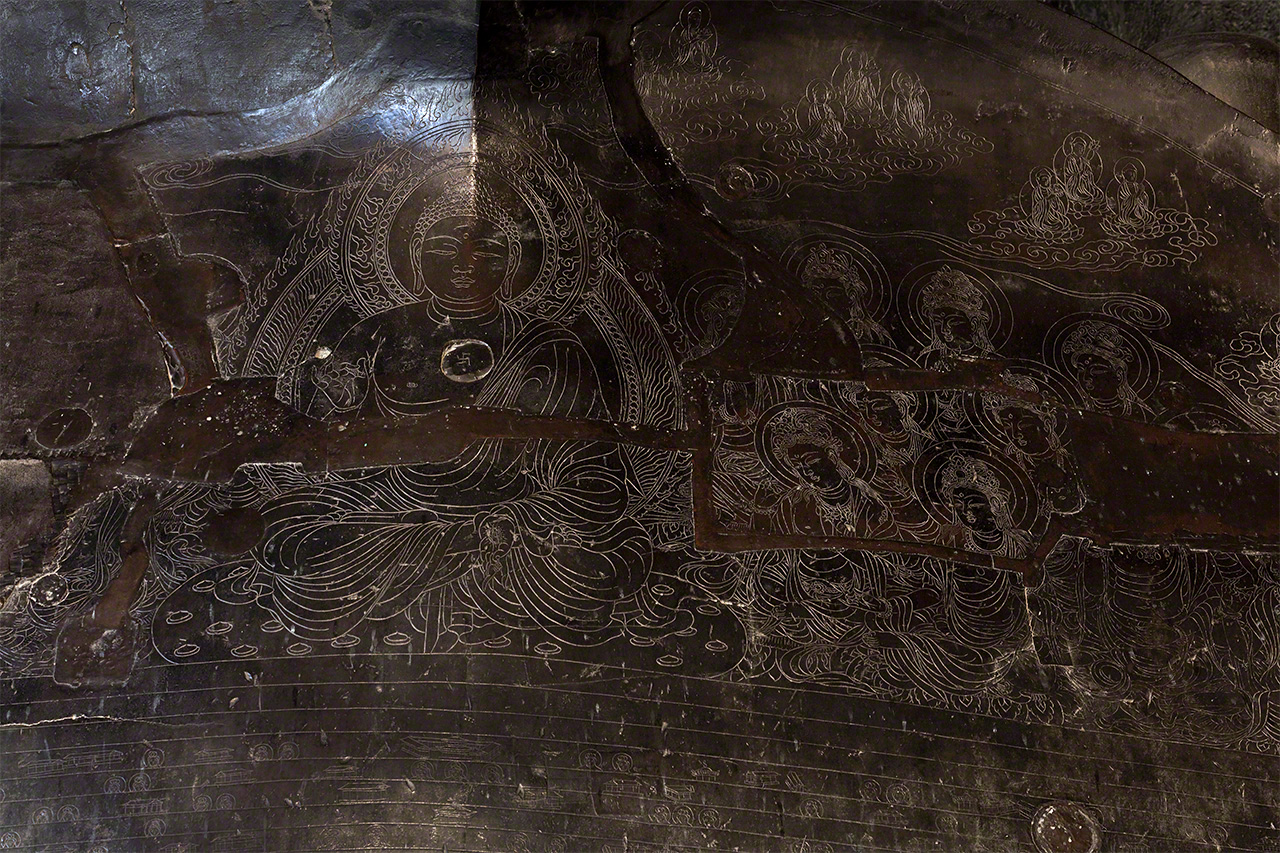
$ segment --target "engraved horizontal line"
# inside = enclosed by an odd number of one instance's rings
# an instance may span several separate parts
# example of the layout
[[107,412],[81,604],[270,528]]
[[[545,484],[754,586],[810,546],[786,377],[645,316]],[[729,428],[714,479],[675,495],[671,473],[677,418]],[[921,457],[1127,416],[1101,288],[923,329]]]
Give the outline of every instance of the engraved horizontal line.
[[[327,712],[354,710],[416,712],[427,711],[452,714],[474,714],[531,717],[538,720],[557,720],[580,725],[599,725],[612,729],[623,726],[685,732],[695,739],[700,736],[743,737],[741,730],[717,730],[668,724],[665,730],[658,724],[607,719],[591,719],[566,715],[471,708],[449,709],[410,706],[386,707],[347,705]],[[827,766],[776,762],[765,759],[737,758],[727,759],[716,754],[681,750],[682,754],[723,761],[727,760],[742,764],[755,764],[784,769],[802,769],[824,774],[872,775],[882,780],[906,782],[967,790],[969,786],[940,782],[928,782],[923,779],[889,775],[883,772],[860,774]],[[992,765],[971,764],[954,760],[904,754],[863,750],[864,753],[894,760],[938,762],[957,767],[971,767],[976,769],[1075,782],[1088,787],[1095,787],[1095,781],[1086,777],[1068,777],[1059,772],[1044,772],[1020,770]],[[788,746],[799,744],[812,747],[842,749],[853,753],[854,748],[828,745],[816,742],[758,734],[746,736],[759,741],[770,741]],[[1273,804],[1261,803],[1230,797],[1214,797],[1210,795],[1179,793],[1176,797],[1193,797],[1211,802],[1227,802],[1267,809],[1275,808]],[[1166,803],[1170,794],[1169,790],[1107,782],[1100,783],[1114,790],[1141,791],[1158,794]],[[348,734],[381,734],[375,730],[325,729],[326,734],[334,736]],[[569,738],[553,738],[558,742],[572,743],[593,748],[602,747],[609,748],[607,744],[591,741],[580,741]],[[315,736],[315,732],[306,731],[274,732],[274,736]],[[260,713],[286,713],[297,712],[295,708],[263,709]],[[545,738],[505,733],[504,737],[538,741]],[[653,751],[648,747],[621,745],[611,748]],[[1184,817],[1193,818],[1197,816],[1167,811],[1162,813],[1172,817]],[[495,761],[485,763],[503,766],[520,767],[521,765]],[[1150,811],[1150,808],[1134,808],[1115,806],[1128,811]],[[472,682],[479,686],[511,686],[477,682]],[[1253,824],[1237,822],[1237,825],[1264,828]],[[333,762],[333,759],[317,758],[308,760]],[[678,777],[683,781],[702,781],[686,777]],[[435,730],[424,730],[416,733],[433,734]],[[897,733],[896,729],[884,726],[884,730]],[[71,774],[47,774],[41,778]],[[406,756],[395,760],[413,760],[411,756]],[[400,735],[411,730],[397,729]],[[1251,780],[1258,784],[1265,784],[1260,780]],[[148,741],[153,744],[169,741]],[[9,754],[17,755],[23,752],[14,751]],[[929,738],[928,733],[917,736]],[[24,752],[43,752],[42,749]],[[114,745],[102,743],[97,746]]]
[[[1125,740],[1146,744],[1184,743],[1199,749],[1226,754],[1236,760],[1267,761],[1280,768],[1280,758],[1169,738],[1160,739],[1039,722],[1018,720],[967,710],[963,711],[918,703],[903,701],[892,703],[920,708],[936,713],[983,719],[1014,727],[1036,727],[1059,732],[1071,732],[1096,739]],[[750,692],[770,690],[849,698],[858,695],[814,686],[782,686],[763,683],[729,683],[709,677],[636,669],[623,671],[617,678],[651,676],[664,679],[697,681],[722,687],[728,685]],[[455,685],[447,681],[394,679],[375,682],[386,685],[424,685],[454,687],[483,686],[504,689],[530,689],[553,693],[570,693],[553,685],[524,685],[472,682],[465,685]],[[580,694],[626,702],[650,701],[739,714],[771,716],[769,712],[750,709],[728,709],[675,699],[641,699],[594,692]],[[1253,783],[1263,783],[1257,775],[1246,775],[1153,762],[1134,761],[1128,765],[1219,777]],[[787,713],[788,719],[897,732],[893,727]],[[1078,764],[1080,753],[1043,749],[1014,743],[997,743],[998,748],[1029,751],[1038,755],[1057,756]],[[381,651],[377,653],[345,654],[314,654],[307,658],[378,658],[390,656],[436,656],[436,653]],[[331,684],[354,686],[375,683],[364,681],[338,682],[286,682],[274,685],[260,684],[251,689],[265,688],[325,687]],[[989,746],[992,741],[936,732],[919,732],[918,736]],[[205,693],[229,688],[218,686],[131,694],[135,697],[146,695],[173,695],[181,693]],[[223,666],[243,672],[245,662],[221,661],[208,663],[182,664],[182,666]],[[486,652],[491,655],[544,663],[541,656]],[[69,697],[55,699],[37,700],[27,704],[55,704],[65,708]],[[256,658],[254,662],[285,661],[297,663],[298,658],[287,656]],[[142,669],[160,672],[170,671],[173,665],[159,664]],[[620,670],[617,666],[586,662],[603,670]],[[103,698],[96,696],[82,700],[97,705]],[[876,703],[889,706],[889,700],[871,698]],[[1102,758],[1091,758],[1092,761],[1103,762]]]

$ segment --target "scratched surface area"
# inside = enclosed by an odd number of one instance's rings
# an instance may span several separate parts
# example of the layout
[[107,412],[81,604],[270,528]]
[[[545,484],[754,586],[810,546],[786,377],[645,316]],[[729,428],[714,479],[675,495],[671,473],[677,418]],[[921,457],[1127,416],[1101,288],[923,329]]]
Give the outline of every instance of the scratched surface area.
[[[437,4],[277,4],[258,18],[210,5],[199,37],[160,9],[111,8],[105,36],[60,5],[49,33],[10,20],[11,33],[66,53],[57,82],[36,91],[33,46],[5,60],[5,78],[30,97],[5,100],[0,485],[0,849],[43,851],[786,851],[1280,851],[1280,168],[1275,135],[1137,51],[1039,4],[916,3]],[[211,94],[204,85],[256,50],[275,64]],[[35,108],[73,81],[67,106]]]

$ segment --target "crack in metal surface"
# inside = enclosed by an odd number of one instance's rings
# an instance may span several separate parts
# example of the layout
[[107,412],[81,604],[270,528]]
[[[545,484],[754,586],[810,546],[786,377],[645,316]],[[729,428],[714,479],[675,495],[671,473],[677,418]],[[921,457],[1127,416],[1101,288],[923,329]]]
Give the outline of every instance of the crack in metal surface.
[[73,713],[68,715],[32,721],[17,721],[0,723],[0,731],[37,728],[68,723],[118,723],[152,725],[176,729],[183,728],[183,726],[151,718],[132,718],[98,714],[83,714]]
[[120,0],[120,8],[124,18],[122,34],[126,43],[129,60],[130,72],[130,101],[129,116],[134,115],[137,110],[138,96],[139,69],[136,48],[134,42],[136,35],[134,31],[132,18],[124,0]]

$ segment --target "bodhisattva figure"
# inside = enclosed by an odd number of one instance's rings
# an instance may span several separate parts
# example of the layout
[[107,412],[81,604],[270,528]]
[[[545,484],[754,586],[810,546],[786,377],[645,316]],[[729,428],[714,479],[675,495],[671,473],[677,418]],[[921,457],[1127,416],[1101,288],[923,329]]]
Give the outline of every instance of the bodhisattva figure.
[[1105,195],[1100,185],[1102,164],[1098,142],[1084,133],[1077,132],[1069,135],[1064,142],[1060,152],[1060,164],[1057,169],[1058,177],[1068,212],[1077,216],[1092,212],[1105,205]]
[[892,112],[894,122],[900,133],[923,147],[931,144],[934,131],[929,122],[931,109],[928,93],[918,78],[907,72],[900,70],[894,73],[891,79],[891,87],[894,93]]
[[848,327],[860,341],[891,345],[892,341],[887,331],[867,313],[868,286],[860,274],[853,260],[847,253],[825,244],[821,244],[811,249],[803,264],[800,279],[806,288],[813,292],[827,309],[842,316]]
[[1134,365],[1136,355],[1117,326],[1089,319],[1081,323],[1068,333],[1062,344],[1062,352],[1071,374],[1089,407],[1105,413],[1132,415],[1136,413],[1154,414],[1153,410],[1145,403],[1130,381],[1130,372]]
[[1058,416],[1051,408],[1000,394],[987,396],[985,407],[991,412],[1000,432],[999,450],[1030,473],[1039,490],[1055,512],[1074,513],[1080,508],[1083,498],[1074,460],[1063,444],[1059,431]]
[[890,505],[896,526],[902,532],[919,534],[928,529],[930,524],[929,516],[912,487],[910,475],[911,468],[924,449],[929,438],[913,412],[916,396],[908,392],[866,391],[858,394],[855,402],[862,421],[869,429],[869,434],[875,439],[877,464],[876,483],[881,497]]
[[970,276],[949,266],[944,266],[931,276],[921,292],[920,304],[930,341],[920,353],[920,361],[927,366],[950,367],[953,360],[991,357],[995,355],[995,348],[990,339],[992,319],[979,286]]
[[851,144],[845,131],[842,111],[838,110],[837,93],[823,81],[815,80],[809,86],[802,104],[803,114],[799,117],[803,131],[793,144],[799,157],[809,157],[823,160],[839,156],[839,152]]
[[852,127],[881,127],[884,122],[884,108],[881,100],[882,91],[879,67],[872,58],[853,46],[843,50],[834,85],[838,93],[838,100],[844,109],[846,122]]
[[925,432],[912,414],[914,395],[908,392],[865,391],[857,396],[856,404],[864,422],[882,443],[880,456],[904,464],[916,459],[923,449],[926,438]]
[[1022,218],[1013,223],[1016,229],[1025,236],[1048,243],[1068,243],[1080,237],[1081,229],[1072,222],[1070,218],[1063,185],[1052,169],[1041,167],[1033,171],[1021,194]]
[[[793,486],[794,491],[783,495],[780,501],[791,510],[785,515],[793,515],[807,506],[814,509],[824,534],[837,536],[880,535],[892,529],[893,520],[888,506],[879,493],[858,472],[863,460],[856,458],[860,452],[851,436],[841,437],[844,430],[816,411],[796,408],[782,413],[769,424],[769,451],[772,458]],[[789,518],[788,527],[795,530],[796,526]]]
[[1103,229],[1114,236],[1131,239],[1140,239],[1154,236],[1153,231],[1158,225],[1158,217],[1155,210],[1154,190],[1145,177],[1145,166],[1135,158],[1125,157],[1116,163],[1107,194],[1110,215],[1103,222]]
[[998,556],[1024,559],[1029,555],[1033,542],[1031,534],[1015,528],[1010,506],[1010,496],[994,470],[983,460],[964,454],[956,454],[939,473],[939,498],[952,514],[952,528],[949,532],[965,550],[983,551]]
[[757,666],[777,669],[787,680],[834,683],[881,695],[927,688],[945,694],[970,694],[982,691],[1008,668],[1008,647],[1023,631],[1018,586],[1001,573],[944,564],[915,556],[858,552],[775,551],[754,553],[746,563],[746,595],[752,628],[750,635]]
[[673,29],[670,39],[670,44],[676,65],[687,71],[709,71],[714,68],[717,45],[717,36],[714,26],[709,22],[710,10],[704,3],[694,2],[687,5],[681,12],[678,23]]

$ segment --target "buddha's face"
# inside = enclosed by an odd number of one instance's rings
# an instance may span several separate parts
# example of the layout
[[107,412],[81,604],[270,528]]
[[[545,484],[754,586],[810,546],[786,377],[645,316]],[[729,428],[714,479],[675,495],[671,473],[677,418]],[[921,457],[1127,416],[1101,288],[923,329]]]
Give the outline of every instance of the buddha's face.
[[964,526],[977,533],[993,534],[1001,532],[989,499],[982,490],[967,486],[958,486],[952,490],[951,500],[952,508],[958,519]]
[[962,310],[949,306],[940,306],[932,312],[931,323],[935,339],[945,345],[947,349],[957,352],[969,352],[978,349],[976,330],[972,318]]
[[845,490],[847,484],[840,467],[827,448],[811,442],[798,442],[788,451],[788,458],[795,472],[806,482],[824,494],[837,494]]
[[1043,419],[1034,412],[1020,406],[1010,406],[1000,411],[999,416],[1000,421],[1021,450],[1032,455],[1039,455],[1048,451],[1051,445],[1047,427]]
[[461,305],[486,310],[493,307],[503,288],[508,272],[512,249],[509,237],[497,223],[485,218],[471,215],[445,216],[432,225],[422,244],[419,267],[424,287],[440,298],[445,305]]
[[899,407],[893,398],[887,394],[879,393],[869,393],[864,395],[861,400],[861,409],[867,423],[878,433],[885,436],[899,436],[905,434],[906,428]]
[[803,284],[810,290],[829,308],[836,311],[861,316],[866,314],[861,301],[865,296],[866,286],[854,270],[810,269],[803,274]]
[[1083,352],[1076,355],[1072,360],[1084,389],[1092,399],[1098,402],[1114,401],[1120,399],[1127,380],[1119,365],[1099,354],[1090,352]]

